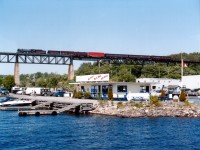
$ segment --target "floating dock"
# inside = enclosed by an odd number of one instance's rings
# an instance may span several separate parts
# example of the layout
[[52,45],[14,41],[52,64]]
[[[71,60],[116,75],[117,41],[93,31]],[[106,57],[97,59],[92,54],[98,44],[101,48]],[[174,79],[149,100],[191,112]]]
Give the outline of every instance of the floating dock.
[[45,115],[57,115],[57,111],[53,110],[30,110],[28,111],[19,111],[18,114],[20,116],[28,116],[32,115],[36,116]]
[[30,110],[18,110],[18,115],[21,116],[29,116],[33,115],[37,116],[44,115],[56,115],[61,114],[67,112],[72,112],[77,114],[82,113],[86,113],[94,109],[93,107],[93,103],[73,103],[49,102],[43,102],[30,108]]

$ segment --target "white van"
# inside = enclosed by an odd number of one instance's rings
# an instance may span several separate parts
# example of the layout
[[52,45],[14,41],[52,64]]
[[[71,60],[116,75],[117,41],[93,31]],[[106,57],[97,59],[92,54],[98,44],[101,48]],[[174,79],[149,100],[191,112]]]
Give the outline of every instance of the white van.
[[26,91],[25,92],[26,95],[33,95],[35,93],[37,95],[41,95],[41,92],[43,88],[37,87],[27,87]]
[[12,87],[11,92],[15,94],[18,94],[18,92],[24,93],[26,89],[26,87],[22,87],[14,86],[16,87]]
[[19,91],[20,91],[20,87],[12,87],[11,92],[15,94]]

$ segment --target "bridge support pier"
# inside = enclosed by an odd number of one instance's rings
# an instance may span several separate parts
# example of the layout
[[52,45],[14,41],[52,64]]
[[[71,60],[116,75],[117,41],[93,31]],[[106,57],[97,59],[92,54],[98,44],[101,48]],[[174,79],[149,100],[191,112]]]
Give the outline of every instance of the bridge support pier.
[[72,64],[70,64],[68,70],[68,80],[73,80],[74,78],[74,65]]
[[18,86],[20,85],[20,81],[19,70],[19,63],[15,63],[14,70],[14,75],[15,85]]

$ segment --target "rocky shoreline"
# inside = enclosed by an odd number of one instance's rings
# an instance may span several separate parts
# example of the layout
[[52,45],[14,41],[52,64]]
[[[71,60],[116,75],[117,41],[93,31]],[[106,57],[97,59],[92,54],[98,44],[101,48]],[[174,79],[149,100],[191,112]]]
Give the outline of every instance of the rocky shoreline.
[[121,106],[119,107],[117,103],[113,104],[110,102],[109,102],[102,104],[98,104],[95,109],[90,113],[94,114],[109,115],[114,116],[125,117],[129,117],[133,118],[138,117],[187,117],[200,118],[200,104],[187,104],[180,102],[176,102],[170,101],[172,102],[167,101],[169,102],[162,102],[162,106],[158,107],[154,105],[150,105],[149,103],[145,102],[140,103],[140,105],[134,105],[138,103],[135,103],[133,104],[129,102],[123,102]]

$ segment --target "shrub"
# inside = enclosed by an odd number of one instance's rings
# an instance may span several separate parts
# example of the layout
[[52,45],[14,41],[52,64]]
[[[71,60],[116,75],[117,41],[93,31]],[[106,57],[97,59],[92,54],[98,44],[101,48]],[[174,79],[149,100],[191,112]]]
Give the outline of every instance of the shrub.
[[78,91],[76,94],[76,98],[77,98],[81,99],[83,96],[83,92],[82,91]]
[[74,89],[73,94],[73,98],[77,98],[77,93],[76,89]]
[[137,102],[137,103],[131,100],[130,103],[131,107],[135,107],[139,108],[143,107],[143,106],[142,102]]
[[83,94],[85,99],[90,99],[91,97],[91,93],[87,92],[84,92]]
[[164,100],[165,96],[165,92],[162,88],[160,96],[161,100]]
[[157,106],[158,107],[162,106],[162,105],[159,100],[157,96],[151,96],[150,100],[150,104],[153,105]]
[[120,109],[120,108],[124,108],[123,102],[118,102],[117,104],[117,108]]
[[191,105],[189,101],[187,100],[184,101],[184,106],[189,106],[190,108]]
[[101,98],[97,93],[95,97],[93,98],[97,100],[102,100],[102,96]]
[[135,103],[135,107],[139,108],[143,107],[143,106],[142,102],[138,102],[140,103]]
[[185,102],[186,100],[186,95],[183,88],[182,90],[181,88],[181,92],[179,98],[179,99],[181,102]]
[[135,105],[135,103],[132,99],[130,102],[131,107],[134,107]]

